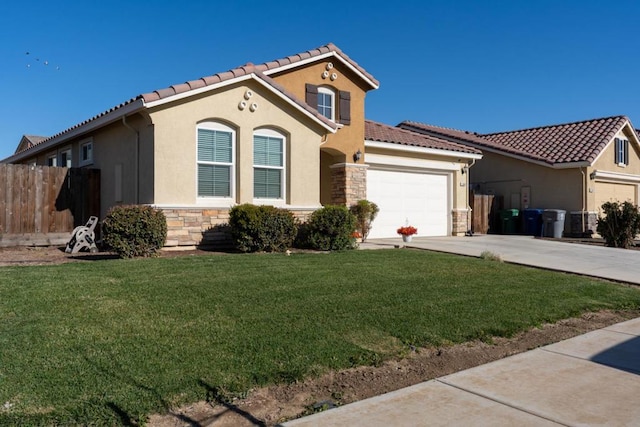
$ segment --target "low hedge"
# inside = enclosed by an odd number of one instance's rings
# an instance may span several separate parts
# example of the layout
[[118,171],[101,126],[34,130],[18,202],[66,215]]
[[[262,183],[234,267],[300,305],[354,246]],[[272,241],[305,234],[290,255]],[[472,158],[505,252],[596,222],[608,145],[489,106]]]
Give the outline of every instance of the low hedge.
[[167,235],[167,227],[166,218],[163,212],[148,206],[134,205],[124,205],[111,208],[102,224],[103,242],[108,249],[116,253],[122,258],[143,257],[151,256],[164,246]]
[[320,250],[337,250],[354,249],[356,245],[353,235],[356,228],[356,217],[344,206],[326,206],[313,212],[310,217],[304,228],[305,239],[302,244],[313,249]]
[[233,207],[230,211],[229,223],[235,248],[243,252],[255,252],[259,251],[272,252],[283,252],[292,246],[298,231],[298,222],[291,211],[270,206],[259,206],[251,204],[244,204]]

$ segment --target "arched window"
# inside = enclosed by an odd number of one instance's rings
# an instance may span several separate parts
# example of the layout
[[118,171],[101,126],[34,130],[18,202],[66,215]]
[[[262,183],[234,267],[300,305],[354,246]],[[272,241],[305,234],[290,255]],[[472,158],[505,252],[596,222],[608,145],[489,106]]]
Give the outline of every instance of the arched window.
[[260,199],[283,200],[285,197],[285,163],[286,137],[281,133],[271,129],[258,129],[254,131],[253,142],[254,187],[254,199]]
[[317,109],[319,113],[327,118],[332,121],[335,121],[335,92],[331,89],[326,87],[320,86],[318,89],[318,105]]
[[236,135],[234,130],[228,126],[217,122],[204,122],[197,125],[197,193],[199,198],[233,198],[235,190],[234,186],[235,168],[235,141]]

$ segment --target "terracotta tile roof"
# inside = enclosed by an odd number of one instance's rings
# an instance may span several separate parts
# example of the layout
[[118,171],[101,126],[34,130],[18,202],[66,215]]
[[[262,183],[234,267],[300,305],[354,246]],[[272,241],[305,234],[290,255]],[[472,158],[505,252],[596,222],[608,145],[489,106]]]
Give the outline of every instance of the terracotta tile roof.
[[511,131],[486,134],[480,134],[444,128],[413,122],[402,122],[399,126],[403,128],[425,133],[442,135],[475,146],[493,149],[553,165],[580,162],[592,163],[615,135],[629,120],[625,115],[611,117]]
[[248,63],[243,66],[224,72],[204,77],[167,88],[140,95],[145,102],[150,102],[189,91],[195,89],[211,85],[235,78],[253,73],[257,71],[267,75],[281,67],[294,64],[298,62],[316,57],[331,52],[335,52],[367,78],[377,87],[379,84],[375,78],[345,54],[333,43],[330,43],[321,47],[283,58],[256,65]]
[[[154,91],[136,96],[110,109],[38,142],[34,146],[62,136],[135,102],[140,100],[147,103],[208,86],[228,80],[253,73],[275,88],[294,102],[317,117],[324,123],[335,129],[335,124],[321,115],[317,111],[298,99],[268,76],[269,71],[277,71],[278,68],[332,52],[336,53],[368,79],[377,87],[379,83],[375,78],[345,54],[332,43],[320,47],[284,58],[257,65],[249,63],[225,72],[219,73]],[[34,147],[32,146],[19,152],[25,151]]]
[[365,119],[365,140],[384,142],[395,144],[451,151],[472,154],[481,154],[481,151],[475,148],[443,139],[418,133]]

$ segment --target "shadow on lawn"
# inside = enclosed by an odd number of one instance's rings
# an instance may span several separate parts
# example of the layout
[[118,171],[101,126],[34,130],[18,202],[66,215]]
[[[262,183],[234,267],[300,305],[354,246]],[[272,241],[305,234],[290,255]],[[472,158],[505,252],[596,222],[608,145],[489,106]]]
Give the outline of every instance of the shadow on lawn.
[[[153,395],[162,406],[166,412],[193,427],[203,427],[203,424],[185,415],[171,412],[171,407],[167,401],[153,388],[145,385],[128,375],[122,373],[123,369],[118,366],[120,373],[114,372],[107,368],[92,360],[83,354],[83,359],[97,370],[105,375],[109,376],[129,385],[145,391]],[[114,402],[106,402],[105,406],[110,410],[117,415],[122,425],[129,426],[139,426],[145,420],[139,420],[135,417],[133,417],[124,409]]]
[[230,403],[224,396],[224,394],[220,388],[210,385],[202,380],[197,381],[205,390],[207,394],[207,402],[214,404],[218,404],[227,408],[227,410],[209,419],[209,422],[220,417],[228,411],[234,412],[247,420],[257,426],[266,427],[266,423],[256,418],[251,414]]

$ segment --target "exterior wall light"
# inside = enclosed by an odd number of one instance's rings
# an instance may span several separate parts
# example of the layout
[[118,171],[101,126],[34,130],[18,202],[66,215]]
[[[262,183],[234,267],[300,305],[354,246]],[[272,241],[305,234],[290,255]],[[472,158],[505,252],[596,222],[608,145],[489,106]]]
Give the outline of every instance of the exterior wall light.
[[353,157],[354,162],[358,162],[361,158],[362,157],[362,153],[359,148],[354,154]]

